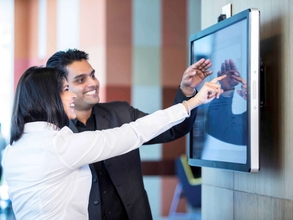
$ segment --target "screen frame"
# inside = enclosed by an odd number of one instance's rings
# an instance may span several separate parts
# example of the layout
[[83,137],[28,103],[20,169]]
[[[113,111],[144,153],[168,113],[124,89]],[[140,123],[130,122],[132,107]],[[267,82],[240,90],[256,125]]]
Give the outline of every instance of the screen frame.
[[248,95],[247,104],[248,122],[247,159],[245,164],[212,160],[205,160],[191,157],[190,155],[193,155],[193,128],[189,134],[188,159],[189,165],[194,166],[217,168],[230,170],[244,172],[255,173],[259,171],[259,125],[260,103],[260,26],[260,13],[258,9],[251,8],[241,12],[212,26],[190,36],[189,41],[189,62],[191,66],[193,59],[192,43],[197,40],[207,36],[236,23],[244,19],[247,19],[247,25],[248,29],[247,34],[247,66],[247,93]]

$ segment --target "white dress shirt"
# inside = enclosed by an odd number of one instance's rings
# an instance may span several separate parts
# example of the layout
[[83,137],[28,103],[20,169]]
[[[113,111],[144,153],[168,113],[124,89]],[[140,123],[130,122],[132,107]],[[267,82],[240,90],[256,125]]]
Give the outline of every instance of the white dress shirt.
[[9,189],[9,196],[11,200],[16,219],[25,220],[84,220],[88,219],[88,213],[87,209],[91,184],[91,173],[88,164],[126,153],[141,146],[143,143],[151,139],[175,125],[181,122],[188,116],[187,112],[182,104],[178,104],[165,110],[161,110],[139,119],[135,122],[121,126],[123,127],[99,131],[90,131],[79,133],[73,133],[67,126],[59,130],[53,125],[46,122],[34,122],[25,124],[23,135],[19,140],[6,147],[3,156],[2,164],[4,168],[4,173]]

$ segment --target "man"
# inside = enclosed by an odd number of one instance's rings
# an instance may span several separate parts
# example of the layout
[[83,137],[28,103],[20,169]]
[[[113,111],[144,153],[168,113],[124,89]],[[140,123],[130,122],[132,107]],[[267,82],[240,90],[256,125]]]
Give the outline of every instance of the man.
[[[92,173],[92,187],[89,202],[89,220],[103,219],[112,220],[122,219],[138,220],[148,220],[152,219],[150,207],[146,192],[144,188],[139,150],[135,150],[123,155],[90,165]],[[95,76],[95,71],[88,61],[88,54],[82,51],[74,49],[66,51],[60,51],[51,56],[47,62],[46,66],[61,68],[67,73],[69,86],[72,92],[76,93],[75,104],[76,120],[70,122],[70,128],[75,132],[79,132],[87,130],[98,130],[116,127],[135,120],[146,115],[146,113],[132,107],[126,102],[121,102],[99,103],[99,82]],[[174,103],[178,103],[188,99],[196,94],[195,86],[199,84],[204,78],[213,72],[207,70],[211,67],[211,61],[202,59],[187,69],[183,75],[181,85],[178,89]],[[188,118],[180,124],[174,127],[148,142],[147,144],[164,143],[180,138],[189,132],[192,127],[196,114],[196,110],[193,110]]]

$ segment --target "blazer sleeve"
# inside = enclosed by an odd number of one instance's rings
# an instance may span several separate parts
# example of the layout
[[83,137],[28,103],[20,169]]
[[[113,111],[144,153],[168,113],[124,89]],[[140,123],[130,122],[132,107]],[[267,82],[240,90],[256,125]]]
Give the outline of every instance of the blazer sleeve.
[[[149,144],[164,143],[169,142],[175,140],[184,136],[191,131],[192,128],[197,114],[197,108],[196,108],[191,111],[191,115],[182,122],[179,124],[171,128],[165,132],[161,134],[147,142],[144,145]],[[173,103],[174,104],[182,103],[184,100],[188,100],[192,97],[186,97],[182,92],[180,88],[178,87],[176,94],[175,99]],[[133,112],[134,118],[134,120],[144,116],[148,114],[137,109],[133,108],[132,110],[134,113]]]

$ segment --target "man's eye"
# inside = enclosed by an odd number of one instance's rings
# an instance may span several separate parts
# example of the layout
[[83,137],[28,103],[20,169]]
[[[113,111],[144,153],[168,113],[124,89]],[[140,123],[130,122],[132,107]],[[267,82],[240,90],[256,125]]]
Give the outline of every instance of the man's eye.
[[82,83],[83,81],[83,79],[81,78],[77,80],[78,83]]
[[93,79],[96,78],[94,73],[92,76]]

